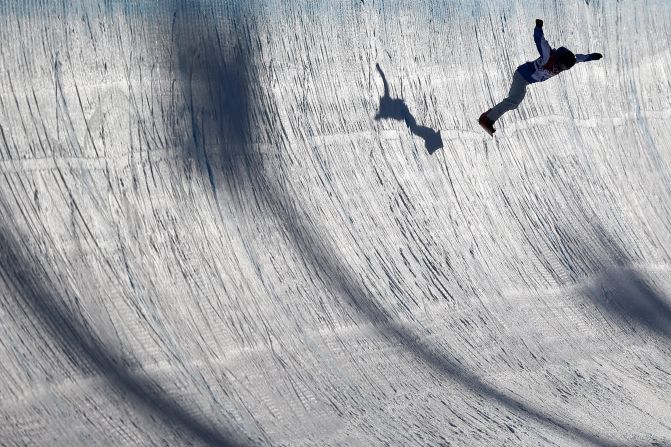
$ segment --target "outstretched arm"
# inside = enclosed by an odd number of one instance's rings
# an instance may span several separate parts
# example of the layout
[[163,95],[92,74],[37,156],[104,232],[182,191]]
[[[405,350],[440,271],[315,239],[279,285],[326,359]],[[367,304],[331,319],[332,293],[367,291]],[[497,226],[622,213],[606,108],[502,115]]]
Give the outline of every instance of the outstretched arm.
[[383,81],[384,91],[384,97],[389,97],[389,87],[385,76],[379,64],[380,63],[376,63],[376,68],[381,76]]
[[534,40],[536,44],[537,49],[541,57],[542,63],[543,64],[547,63],[550,57],[552,49],[547,41],[544,37],[544,34],[542,29],[543,25],[543,21],[540,19],[536,19],[536,26],[534,29]]
[[598,53],[593,53],[589,54],[577,54],[575,55],[576,59],[576,63],[583,62],[598,60],[602,58],[602,54]]

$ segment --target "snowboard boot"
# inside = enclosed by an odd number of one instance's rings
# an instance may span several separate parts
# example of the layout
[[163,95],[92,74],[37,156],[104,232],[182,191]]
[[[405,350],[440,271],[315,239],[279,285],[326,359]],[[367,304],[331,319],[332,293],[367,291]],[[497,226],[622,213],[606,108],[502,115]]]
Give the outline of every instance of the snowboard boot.
[[481,127],[491,135],[493,135],[493,134],[496,130],[493,126],[494,122],[490,120],[487,116],[487,114],[491,109],[484,113],[480,116],[478,121]]

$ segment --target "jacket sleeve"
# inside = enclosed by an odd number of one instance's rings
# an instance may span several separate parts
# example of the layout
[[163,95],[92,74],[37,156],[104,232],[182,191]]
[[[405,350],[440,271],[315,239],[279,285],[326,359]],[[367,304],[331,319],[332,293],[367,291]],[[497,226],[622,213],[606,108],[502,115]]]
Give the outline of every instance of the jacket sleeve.
[[593,60],[592,58],[592,54],[575,54],[576,59],[576,63],[585,62]]
[[536,44],[537,49],[539,53],[543,64],[547,63],[550,57],[552,49],[547,41],[544,37],[543,31],[541,27],[536,26],[534,30],[534,40]]

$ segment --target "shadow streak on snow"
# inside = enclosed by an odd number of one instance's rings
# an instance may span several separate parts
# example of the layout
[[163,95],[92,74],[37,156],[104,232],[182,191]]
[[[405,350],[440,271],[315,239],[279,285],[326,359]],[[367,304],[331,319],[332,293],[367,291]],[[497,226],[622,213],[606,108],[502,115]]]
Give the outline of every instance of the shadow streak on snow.
[[[556,209],[548,210],[544,203],[524,204],[527,209],[545,210],[541,213],[513,213],[520,226],[521,233],[533,233],[538,240],[548,239],[563,270],[560,275],[551,264],[545,265],[558,284],[565,284],[567,276],[573,284],[589,283],[583,290],[585,296],[602,312],[613,317],[622,329],[626,330],[626,326],[643,328],[656,334],[671,339],[671,301],[654,287],[648,279],[633,267],[634,261],[624,248],[624,244],[608,233],[592,210],[583,205],[585,201],[579,188],[569,182],[561,182],[561,187],[573,201],[559,214]],[[531,245],[530,249],[535,252],[540,261],[546,256],[538,247]],[[506,194],[502,193],[508,207],[513,201]],[[547,228],[542,234],[538,232],[538,228]]]
[[[184,155],[187,159],[196,156],[201,160],[202,173],[210,178],[216,200],[216,173],[212,167],[221,164],[223,179],[234,194],[244,177],[251,179],[253,196],[270,211],[284,230],[309,271],[315,271],[324,285],[333,295],[344,298],[354,311],[368,320],[393,344],[400,345],[447,379],[457,381],[471,391],[492,400],[511,411],[585,442],[605,446],[614,445],[601,437],[563,421],[557,420],[486,383],[461,365],[459,360],[442,350],[433,348],[421,340],[409,329],[395,322],[393,316],[371,297],[370,293],[356,281],[346,265],[332,255],[336,250],[309,225],[296,200],[264,173],[264,165],[262,157],[253,141],[258,135],[253,133],[250,116],[264,116],[268,127],[274,130],[278,139],[283,137],[282,125],[273,112],[274,106],[255,97],[254,89],[260,82],[253,63],[254,49],[249,43],[253,38],[253,25],[246,25],[240,20],[239,39],[248,39],[245,43],[240,40],[233,44],[234,52],[226,54],[216,29],[210,29],[214,39],[197,42],[203,59],[189,58],[190,51],[185,51],[180,59],[183,89],[187,94],[193,126],[191,144],[184,148]],[[441,136],[433,130],[417,126],[402,100],[389,99],[385,76],[385,93],[381,103],[379,118],[402,119],[428,143]],[[231,88],[224,83],[225,79],[233,80]],[[209,146],[208,142],[224,142]],[[237,127],[230,125],[237,119]],[[202,117],[209,117],[209,124]]]
[[404,100],[400,99],[391,98],[389,86],[386,78],[379,64],[376,64],[376,68],[382,78],[384,86],[384,94],[380,99],[380,106],[375,118],[376,120],[389,119],[404,121],[412,133],[424,140],[425,147],[430,154],[443,147],[443,143],[440,131],[436,131],[428,127],[418,125],[416,120],[410,112],[408,107]]
[[498,405],[543,425],[559,430],[584,442],[602,446],[613,446],[617,445],[596,434],[572,425],[569,421],[560,421],[502,391],[487,383],[463,366],[459,360],[443,349],[434,347],[421,340],[412,330],[396,322],[391,314],[372,298],[370,293],[355,281],[345,265],[329,254],[337,252],[309,226],[303,223],[293,201],[282,191],[272,186],[268,179],[264,179],[265,200],[275,209],[281,211],[276,213],[308,267],[319,273],[322,281],[333,294],[346,299],[355,311],[366,318],[387,338],[395,345],[400,345],[438,373],[450,380],[454,380],[475,393],[492,400]]
[[580,258],[572,260],[587,266],[592,271],[597,273],[596,281],[583,292],[598,308],[618,321],[621,325],[626,324],[634,328],[643,328],[658,335],[671,339],[671,303],[663,294],[656,289],[644,275],[632,267],[633,262],[619,243],[599,224],[591,224],[592,238],[588,240],[580,237],[572,237],[565,244]]
[[593,290],[588,295],[598,307],[621,320],[635,326],[644,327],[656,334],[671,339],[671,309],[667,301],[642,274],[628,267],[608,270],[601,278],[599,290]]
[[198,168],[209,180],[216,201],[217,195],[217,175],[221,174],[229,189],[236,190],[241,184],[240,174],[248,172],[254,167],[248,159],[247,147],[252,136],[250,125],[251,113],[250,104],[254,102],[250,79],[252,67],[250,62],[249,43],[244,38],[251,35],[250,22],[243,13],[232,22],[233,30],[223,35],[209,13],[201,9],[199,2],[178,0],[173,20],[172,33],[173,46],[176,52],[181,93],[186,104],[185,114],[179,118],[189,121],[188,138],[183,145],[184,155],[198,160]]
[[74,313],[42,280],[48,277],[47,271],[37,262],[22,254],[19,244],[5,236],[6,230],[0,233],[0,274],[5,282],[14,289],[15,293],[9,296],[18,298],[17,308],[24,308],[34,317],[33,321],[46,333],[46,339],[53,341],[67,359],[73,368],[78,369],[85,375],[94,375],[104,380],[123,398],[151,419],[155,416],[177,432],[186,432],[207,445],[214,446],[235,446],[240,444],[231,441],[232,437],[220,429],[214,429],[200,420],[176,401],[156,382],[146,375],[132,370],[129,361],[107,347],[85,323],[77,320]]
[[[158,419],[177,434],[183,433],[200,443],[211,446],[242,446],[233,432],[221,426],[215,427],[203,417],[194,415],[193,409],[183,406],[154,380],[143,373],[132,369],[130,361],[104,344],[88,324],[77,319],[76,314],[46,282],[49,275],[46,269],[23,253],[20,242],[7,234],[11,234],[5,226],[0,233],[0,274],[5,282],[14,289],[18,307],[26,309],[40,327],[69,361],[73,368],[78,369],[85,375],[94,375],[102,379],[123,398],[150,420]],[[240,107],[239,101],[244,100],[244,88],[248,85],[244,80],[222,69],[216,81],[227,83],[242,94],[224,105],[223,111],[230,111]],[[225,117],[229,127],[234,130],[229,134],[241,142],[247,133],[246,123],[234,113]],[[245,66],[239,59],[243,56],[239,55],[229,63]],[[220,85],[213,87],[221,90],[226,87]]]

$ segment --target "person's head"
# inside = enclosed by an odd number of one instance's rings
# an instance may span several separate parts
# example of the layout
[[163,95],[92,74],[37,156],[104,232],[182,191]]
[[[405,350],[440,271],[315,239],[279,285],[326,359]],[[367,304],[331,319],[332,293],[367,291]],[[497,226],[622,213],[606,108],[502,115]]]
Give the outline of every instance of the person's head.
[[557,68],[561,71],[565,71],[573,67],[576,62],[576,58],[574,54],[569,50],[563,47],[557,48]]

